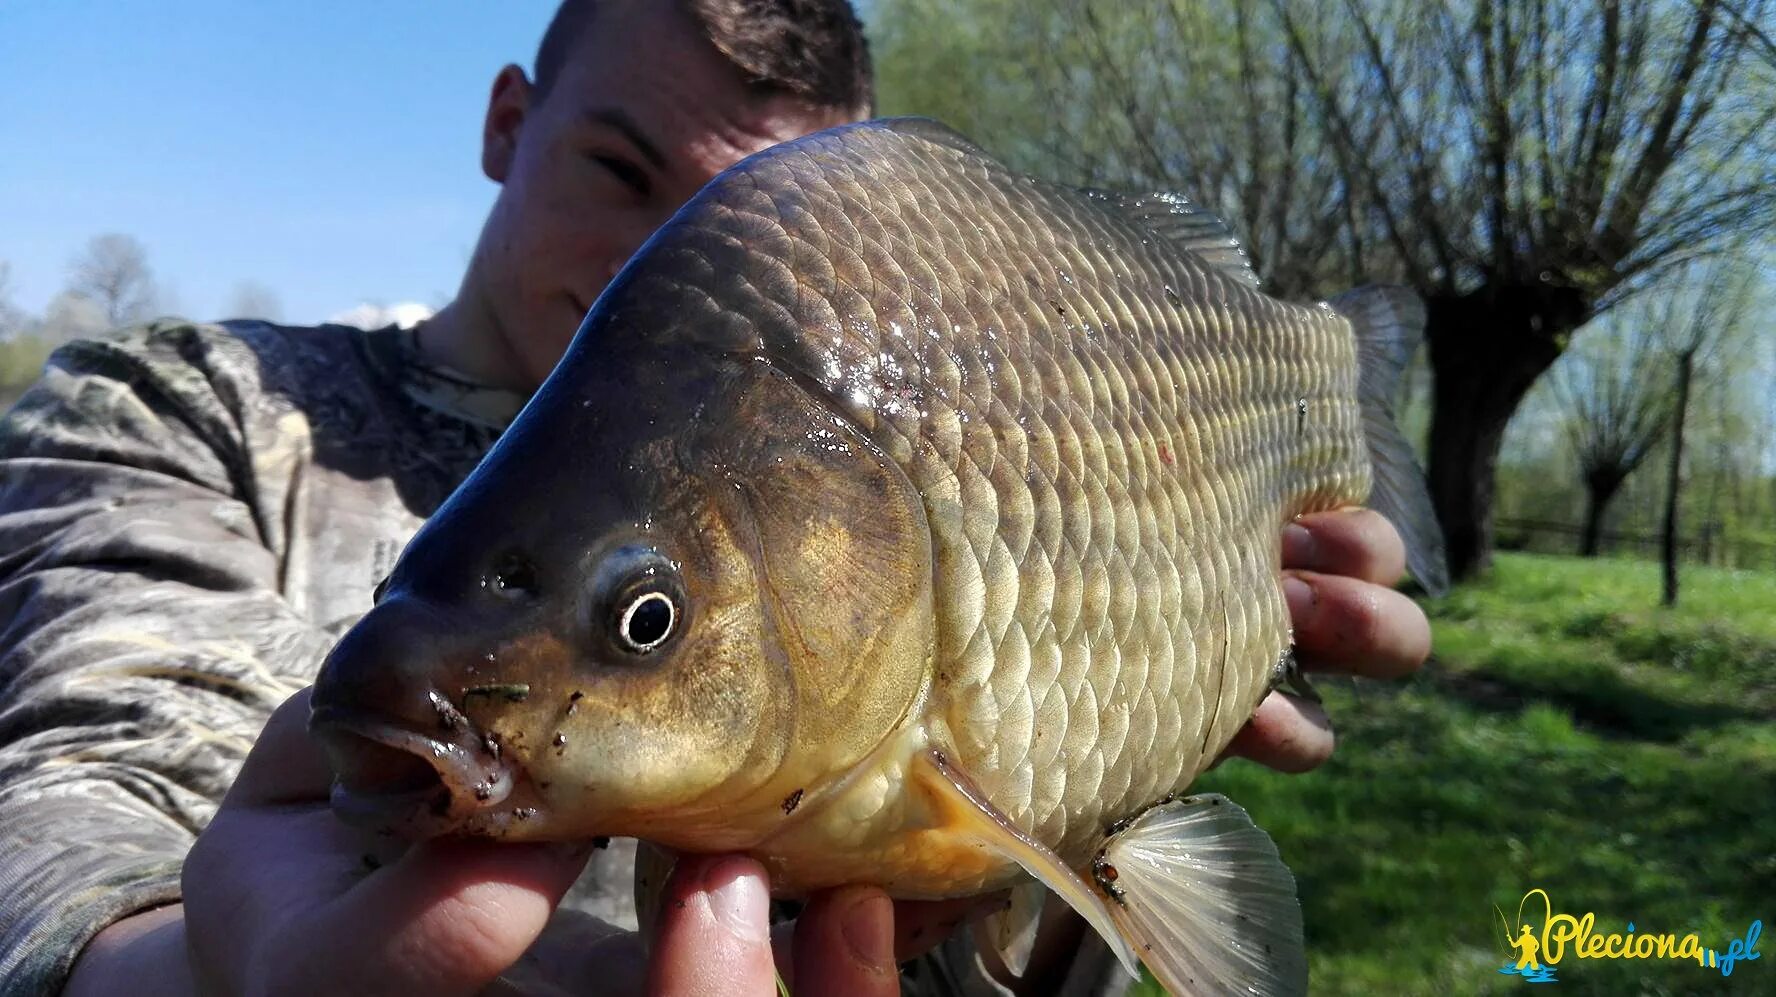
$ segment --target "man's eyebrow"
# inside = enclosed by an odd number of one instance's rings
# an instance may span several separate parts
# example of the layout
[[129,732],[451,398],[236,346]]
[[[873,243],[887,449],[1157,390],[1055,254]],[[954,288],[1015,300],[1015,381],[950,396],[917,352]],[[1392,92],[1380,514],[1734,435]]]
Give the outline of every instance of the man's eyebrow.
[[667,169],[666,159],[657,146],[648,138],[630,115],[620,108],[595,108],[585,112],[583,116],[586,121],[607,126],[623,134],[655,168],[663,171]]

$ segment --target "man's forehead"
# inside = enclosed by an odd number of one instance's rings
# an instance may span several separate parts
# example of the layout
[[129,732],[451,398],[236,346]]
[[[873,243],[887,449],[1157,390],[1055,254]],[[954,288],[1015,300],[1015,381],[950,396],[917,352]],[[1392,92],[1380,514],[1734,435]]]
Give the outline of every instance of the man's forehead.
[[719,53],[678,5],[667,0],[632,1],[601,10],[576,41],[553,93],[575,106],[580,119],[622,132],[656,168],[713,171],[769,146],[851,120],[841,109],[816,104],[796,95],[749,86],[740,70]]
[[831,107],[819,107],[786,95],[775,95],[756,104],[749,114],[724,122],[723,126],[700,131],[685,137],[685,150],[693,161],[705,168],[722,169],[740,159],[780,143],[847,122],[850,117]]

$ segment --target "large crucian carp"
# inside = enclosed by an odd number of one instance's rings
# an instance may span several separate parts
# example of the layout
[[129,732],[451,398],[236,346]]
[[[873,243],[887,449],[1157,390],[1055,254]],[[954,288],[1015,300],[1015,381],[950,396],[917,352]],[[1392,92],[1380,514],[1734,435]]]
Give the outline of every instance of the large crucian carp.
[[1229,742],[1288,669],[1291,630],[1279,579],[1281,527],[1299,514],[1367,501],[1400,528],[1414,575],[1431,591],[1444,585],[1439,539],[1423,485],[1389,407],[1424,316],[1413,296],[1376,288],[1307,306],[1268,298],[1223,225],[1182,198],[1073,191],[1013,173],[940,124],[908,118],[838,128],[760,152],[718,176],[645,245],[596,303],[563,360],[489,455],[408,546],[372,609],[336,646],[315,686],[312,721],[338,771],[334,807],[350,821],[414,835],[469,834],[516,840],[633,836],[672,850],[753,854],[784,896],[860,881],[909,899],[966,895],[1039,881],[1086,917],[1134,971],[1137,956],[1174,992],[1297,992],[1307,971],[1294,882],[1268,837],[1222,796],[1179,796]]

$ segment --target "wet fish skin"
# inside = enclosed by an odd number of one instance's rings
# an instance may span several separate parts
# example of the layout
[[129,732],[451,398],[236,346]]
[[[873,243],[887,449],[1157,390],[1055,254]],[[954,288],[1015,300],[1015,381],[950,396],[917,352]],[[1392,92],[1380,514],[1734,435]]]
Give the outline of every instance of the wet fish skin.
[[[364,633],[400,623],[414,604],[444,619],[399,706],[351,676],[379,667],[342,642],[316,689],[327,715],[425,720],[410,704],[439,693],[501,748],[463,763],[521,775],[501,799],[382,811],[374,818],[414,829],[535,838],[630,834],[688,850],[746,849],[766,858],[787,893],[869,877],[906,896],[960,895],[1020,878],[1017,865],[928,833],[933,811],[910,770],[921,749],[937,747],[1017,826],[1075,867],[1087,862],[1109,824],[1190,783],[1252,714],[1290,637],[1277,576],[1281,525],[1300,513],[1363,501],[1370,484],[1352,326],[1332,309],[1276,302],[1130,221],[1101,199],[1019,177],[941,129],[900,122],[844,128],[769,150],[720,176],[648,243],[601,299],[563,361],[492,454],[410,545]],[[670,644],[646,656],[621,653],[606,631],[643,562],[681,588],[686,607]],[[460,701],[466,686],[524,681],[525,702]],[[512,596],[487,583],[513,557],[528,564],[532,588]],[[329,741],[343,771],[363,746],[335,721]]]
[[707,295],[706,330],[729,316],[748,316],[725,349],[768,356],[884,451],[922,497],[935,558],[935,664],[924,718],[1000,809],[1067,857],[1083,857],[1110,821],[1183,785],[1212,760],[1255,709],[1289,636],[1277,575],[1281,525],[1296,514],[1361,501],[1369,486],[1350,325],[1328,309],[1287,304],[1261,295],[1124,220],[1098,199],[1025,179],[947,137],[880,129],[783,150],[711,190],[655,244],[626,297],[660,303],[660,323]]

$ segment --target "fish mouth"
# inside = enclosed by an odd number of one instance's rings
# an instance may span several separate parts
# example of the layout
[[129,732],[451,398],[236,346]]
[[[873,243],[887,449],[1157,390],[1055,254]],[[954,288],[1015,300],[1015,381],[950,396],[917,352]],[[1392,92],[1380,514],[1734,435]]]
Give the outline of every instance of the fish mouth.
[[323,706],[313,710],[309,728],[326,750],[336,775],[330,799],[335,812],[349,823],[377,830],[391,830],[421,836],[443,833],[503,805],[511,795],[519,775],[513,762],[501,756],[497,740],[476,734],[466,723],[458,723],[448,741],[387,719],[351,709]]

